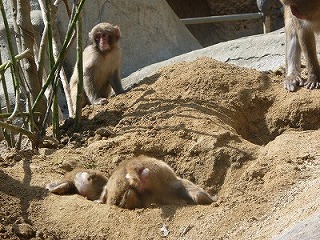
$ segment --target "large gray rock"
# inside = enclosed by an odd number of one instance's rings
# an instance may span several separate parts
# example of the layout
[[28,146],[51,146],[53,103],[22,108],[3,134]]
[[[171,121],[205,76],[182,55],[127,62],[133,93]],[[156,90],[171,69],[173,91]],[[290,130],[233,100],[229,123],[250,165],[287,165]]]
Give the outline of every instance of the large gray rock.
[[266,34],[250,36],[230,41],[220,43],[201,49],[190,52],[146,67],[139,70],[124,79],[125,86],[128,87],[137,83],[151,75],[160,68],[176,62],[185,61],[192,61],[200,57],[209,57],[227,63],[233,64],[244,67],[253,68],[262,71],[276,70],[280,67],[285,65],[285,38],[284,29],[280,29],[280,30]]
[[320,238],[320,213],[318,212],[302,221],[297,223],[291,227],[285,230],[284,231],[283,233],[279,235],[274,237],[273,240],[319,240]]
[[[283,28],[267,34],[254,35],[216,44],[208,47],[192,51],[155,64],[153,64],[144,68],[140,69],[124,79],[123,80],[126,87],[136,84],[145,78],[155,73],[160,68],[177,62],[186,61],[192,61],[200,57],[209,57],[227,63],[249,68],[255,69],[259,71],[275,71],[282,67],[285,67],[285,30]],[[320,35],[315,36],[317,40],[318,58],[320,57]],[[304,59],[302,55],[302,64]]]

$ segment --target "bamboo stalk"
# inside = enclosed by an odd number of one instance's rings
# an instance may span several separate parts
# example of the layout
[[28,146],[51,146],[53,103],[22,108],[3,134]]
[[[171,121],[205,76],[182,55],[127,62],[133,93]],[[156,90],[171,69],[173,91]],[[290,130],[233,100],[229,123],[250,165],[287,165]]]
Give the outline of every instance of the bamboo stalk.
[[[8,93],[7,88],[6,80],[5,79],[4,72],[1,72],[0,70],[0,80],[2,84],[4,94],[6,105],[7,112],[11,112],[11,106]],[[0,52],[0,65],[2,64],[1,51]],[[0,110],[1,112],[1,107]]]
[[83,46],[82,39],[82,17],[80,14],[77,23],[77,63],[78,77],[77,96],[76,106],[75,121],[75,128],[78,129],[80,128],[80,124],[82,107],[83,78],[83,54],[83,49],[82,44]]
[[[59,72],[61,81],[63,87],[66,100],[70,117],[72,117],[72,106],[70,92],[70,88],[66,74],[63,67]],[[59,50],[58,46],[61,46],[60,39],[58,34],[58,30],[56,26],[57,25],[51,25],[52,33],[53,31],[52,37],[52,41],[53,55],[56,61],[57,61],[58,56],[59,54]],[[46,12],[47,12],[47,7],[45,7],[44,0],[39,0],[39,2],[43,17],[45,24],[45,28],[46,32],[45,35],[47,34],[48,24],[47,25],[48,20]],[[54,19],[56,14],[57,10],[56,6],[52,6],[51,17],[51,21],[49,22],[53,22],[52,19]],[[40,46],[46,42],[45,39],[42,39],[41,44]],[[41,48],[40,49],[44,49],[43,47],[39,47]],[[68,44],[68,48],[69,50],[69,46]],[[39,52],[43,52],[42,50]]]
[[81,10],[85,1],[86,0],[81,0],[74,16],[71,20],[70,26],[67,32],[62,48],[54,65],[46,81],[38,95],[34,102],[33,106],[32,107],[32,111],[34,111],[39,103],[40,99],[43,97],[44,93],[49,85],[53,80],[55,76],[55,74],[58,68],[62,63],[65,57],[66,52],[67,50],[67,46],[68,46],[73,35],[73,31],[75,27],[76,23],[76,21],[78,18]]
[[19,70],[17,66],[17,61],[15,57],[14,50],[12,42],[10,29],[4,9],[2,0],[0,0],[0,9],[5,27],[5,28],[7,35],[7,39],[12,65],[11,64],[12,71],[11,71],[13,79],[13,82],[15,90],[16,98],[16,102],[14,110],[9,118],[10,119],[12,119],[17,112],[18,108],[20,95],[19,88],[19,81],[20,77],[18,73]]
[[[44,71],[44,67],[46,55],[45,55],[47,47],[47,43],[48,39],[47,37],[48,27],[46,23],[44,13],[43,16],[43,20],[45,21],[45,25],[40,42],[38,54],[37,70],[38,72],[39,78],[43,79]],[[41,1],[39,0],[39,4]],[[40,5],[41,7],[41,4]]]
[[[8,94],[7,87],[4,74],[3,72],[0,72],[0,80],[2,84],[4,94],[6,105],[6,109],[8,117],[12,114],[8,113],[11,112],[11,107]],[[13,147],[13,138],[12,134],[11,134],[4,129],[2,130],[0,127],[0,135],[3,135],[4,138],[8,145],[8,147]],[[0,114],[2,113],[2,109],[1,100],[0,103]],[[1,52],[0,50],[0,64],[2,63]],[[1,137],[3,136],[0,136]]]
[[[17,19],[21,33],[21,41],[23,50],[29,48],[31,52],[31,56],[26,60],[24,65],[22,66],[24,75],[27,82],[30,88],[30,96],[31,102],[26,103],[32,105],[34,100],[40,91],[42,86],[41,85],[41,80],[38,75],[37,66],[35,62],[34,54],[35,38],[33,24],[32,26],[30,15],[31,8],[30,5],[30,1],[16,0],[17,4]],[[44,114],[47,108],[46,104],[46,100],[43,96],[39,101],[36,109]],[[40,126],[41,122],[36,122]]]
[[[52,28],[51,11],[48,11],[53,7],[50,0],[45,0],[46,6],[46,23],[48,27],[48,31],[47,33],[48,39],[49,59],[50,71],[53,67],[55,63],[55,61],[53,47],[53,35]],[[58,138],[59,132],[59,124],[58,111],[57,92],[57,88],[55,85],[54,81],[52,81],[52,95],[53,95],[52,99],[53,103],[52,108],[52,117],[53,135]],[[45,121],[43,125],[44,127],[45,123]]]

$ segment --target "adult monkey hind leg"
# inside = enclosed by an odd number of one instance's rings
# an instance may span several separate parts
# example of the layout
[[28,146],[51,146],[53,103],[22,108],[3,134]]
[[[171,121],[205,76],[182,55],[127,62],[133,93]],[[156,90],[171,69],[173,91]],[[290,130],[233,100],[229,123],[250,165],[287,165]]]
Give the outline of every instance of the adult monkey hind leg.
[[[285,18],[286,44],[286,78],[284,82],[284,87],[289,91],[295,91],[298,86],[303,86],[309,89],[320,88],[320,69],[317,57],[316,46],[315,33],[320,31],[320,1],[306,0],[280,0],[284,6],[285,12],[284,16]],[[301,58],[301,52],[303,53],[306,59],[308,74],[308,80],[304,83],[300,76]]]

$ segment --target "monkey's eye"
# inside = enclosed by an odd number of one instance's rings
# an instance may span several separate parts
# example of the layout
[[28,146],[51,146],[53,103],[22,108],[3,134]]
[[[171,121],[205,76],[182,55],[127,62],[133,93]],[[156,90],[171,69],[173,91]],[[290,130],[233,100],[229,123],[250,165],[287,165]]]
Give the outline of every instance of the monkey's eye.
[[106,33],[102,33],[100,32],[95,35],[95,40],[100,40],[101,38],[106,39],[108,39],[108,34]]
[[101,33],[97,33],[95,36],[95,40],[99,40],[101,37]]
[[114,41],[114,37],[111,35],[110,34],[108,41],[109,39],[109,43],[112,44]]

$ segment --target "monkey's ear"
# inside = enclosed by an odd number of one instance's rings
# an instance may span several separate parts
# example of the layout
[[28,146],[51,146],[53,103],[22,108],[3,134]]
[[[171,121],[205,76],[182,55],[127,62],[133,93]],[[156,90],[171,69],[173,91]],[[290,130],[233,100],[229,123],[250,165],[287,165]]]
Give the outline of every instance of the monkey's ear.
[[114,32],[116,37],[119,38],[121,37],[121,34],[119,26],[114,26]]
[[89,37],[90,42],[91,44],[94,43],[94,37],[92,31],[93,30],[91,30],[88,35]]
[[96,180],[97,178],[97,174],[96,173],[92,173],[90,174],[89,174],[87,179],[88,181],[92,180]]

